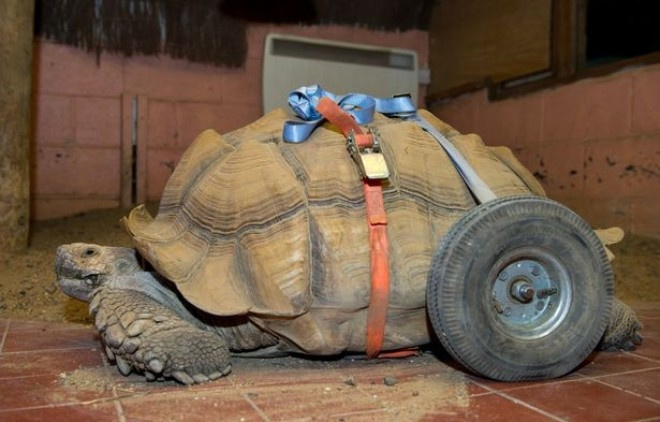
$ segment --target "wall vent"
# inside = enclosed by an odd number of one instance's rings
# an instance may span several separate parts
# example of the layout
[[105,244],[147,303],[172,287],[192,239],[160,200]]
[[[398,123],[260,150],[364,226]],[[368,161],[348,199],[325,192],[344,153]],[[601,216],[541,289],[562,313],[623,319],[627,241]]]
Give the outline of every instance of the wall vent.
[[263,89],[264,113],[279,107],[288,108],[286,100],[289,92],[301,86],[320,84],[325,89],[338,95],[353,92],[363,93],[379,97],[390,97],[397,94],[410,93],[416,105],[418,98],[418,72],[416,51],[410,50],[332,41],[272,33],[267,36],[265,44],[263,78]]

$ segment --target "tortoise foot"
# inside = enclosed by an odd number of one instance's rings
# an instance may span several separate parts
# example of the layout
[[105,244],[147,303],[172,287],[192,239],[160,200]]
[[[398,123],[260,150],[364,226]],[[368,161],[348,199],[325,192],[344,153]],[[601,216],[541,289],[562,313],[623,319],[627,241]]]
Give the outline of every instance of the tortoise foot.
[[642,344],[643,338],[639,332],[643,327],[632,308],[615,298],[611,319],[599,346],[599,349],[607,351],[615,351],[622,350],[627,351],[634,350]]
[[125,375],[135,372],[144,374],[148,381],[172,378],[184,384],[202,383],[222,377],[231,371],[230,354],[224,340],[215,334],[201,329],[184,320],[164,306],[144,294],[128,290],[104,289],[97,293],[90,306],[90,310],[95,317],[96,325],[105,346],[106,353],[111,360],[115,361],[120,372]]

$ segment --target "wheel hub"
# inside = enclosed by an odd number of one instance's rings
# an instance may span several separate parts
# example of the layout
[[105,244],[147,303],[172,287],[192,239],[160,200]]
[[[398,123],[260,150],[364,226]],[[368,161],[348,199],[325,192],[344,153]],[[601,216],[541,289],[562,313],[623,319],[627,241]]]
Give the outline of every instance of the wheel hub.
[[519,258],[511,257],[496,275],[492,285],[492,291],[493,307],[500,322],[508,333],[516,337],[528,339],[535,338],[545,335],[561,322],[568,308],[571,298],[567,273],[560,263],[536,250],[527,256],[536,256],[532,258]]
[[534,286],[526,279],[518,279],[511,284],[511,288],[510,293],[513,298],[521,303],[528,303],[532,301],[534,297],[535,293]]

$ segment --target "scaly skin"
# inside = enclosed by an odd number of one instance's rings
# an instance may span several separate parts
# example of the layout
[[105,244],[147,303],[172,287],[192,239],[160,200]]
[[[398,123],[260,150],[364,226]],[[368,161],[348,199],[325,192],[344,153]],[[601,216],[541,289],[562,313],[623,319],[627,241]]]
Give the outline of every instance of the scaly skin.
[[231,369],[229,349],[225,340],[216,333],[209,331],[188,312],[175,293],[171,290],[153,274],[142,270],[134,250],[129,248],[116,248],[82,244],[74,244],[58,247],[56,262],[56,271],[61,289],[70,296],[85,301],[91,301],[90,308],[109,358],[115,361],[121,373],[127,375],[132,371],[143,373],[148,380],[173,378],[184,384],[200,383],[218,378],[229,373]]
[[106,354],[115,360],[121,373],[127,375],[132,371],[144,373],[148,381],[164,378],[173,378],[184,384],[194,384],[216,379],[229,373],[231,369],[230,354],[226,344],[220,336],[192,325],[170,310],[141,292],[111,288],[101,288],[94,297],[89,309],[95,317],[96,326],[106,347]]
[[95,289],[99,287],[110,277],[118,275],[131,275],[143,271],[136,251],[132,248],[114,247],[108,247],[82,243],[74,243],[69,245],[63,245],[57,248],[55,267],[59,285],[64,293],[77,299],[87,302],[91,301],[91,296]]
[[[239,351],[258,349],[276,345],[278,340],[273,336],[260,330],[245,318],[224,319],[220,324],[218,318],[193,309],[176,293],[171,285],[154,273],[143,270],[134,249],[76,243],[59,247],[57,251],[56,270],[58,281],[63,292],[75,298],[91,303],[90,308],[106,348],[107,355],[116,362],[120,372],[126,375],[132,371],[143,373],[148,380],[171,378],[185,384],[199,383],[218,378],[229,373],[231,368],[229,349]],[[643,340],[638,332],[642,327],[631,309],[616,299],[613,315],[599,346],[600,350],[632,350]],[[625,330],[621,330],[619,324],[623,320],[630,321]],[[271,347],[272,352],[277,353],[277,347]],[[271,352],[264,348],[266,357]]]
[[615,298],[612,314],[604,335],[598,347],[600,350],[609,351],[615,351],[622,350],[626,351],[635,350],[637,346],[642,344],[643,339],[639,332],[644,327],[636,316],[635,312],[627,305]]

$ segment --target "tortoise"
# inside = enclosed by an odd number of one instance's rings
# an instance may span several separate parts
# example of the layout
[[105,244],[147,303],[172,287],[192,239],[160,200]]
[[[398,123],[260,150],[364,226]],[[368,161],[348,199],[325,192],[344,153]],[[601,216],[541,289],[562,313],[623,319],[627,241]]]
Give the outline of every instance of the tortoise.
[[[289,354],[333,356],[364,352],[370,289],[370,254],[362,178],[346,147],[346,138],[329,122],[317,128],[306,143],[295,144],[282,142],[282,127],[289,115],[276,109],[249,125],[222,136],[210,129],[199,135],[185,152],[166,186],[155,218],[142,205],[135,208],[121,222],[132,239],[134,249],[82,244],[63,245],[57,250],[56,271],[63,292],[88,302],[107,354],[124,374],[143,373],[148,380],[172,378],[186,384],[205,382],[229,374],[231,354],[262,357]],[[633,347],[641,341],[637,320],[614,337],[604,334],[609,323],[633,312],[614,299],[614,281],[605,246],[587,223],[568,208],[548,198],[532,174],[519,163],[507,147],[487,147],[477,135],[463,135],[423,109],[418,113],[453,143],[487,183],[498,199],[479,205],[441,146],[414,122],[376,114],[368,127],[378,135],[391,175],[382,185],[388,222],[390,289],[382,351],[393,351],[437,341],[472,373],[503,381],[560,377],[574,369],[600,344],[603,348]]]

